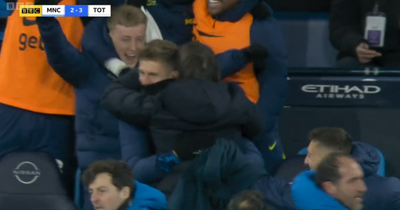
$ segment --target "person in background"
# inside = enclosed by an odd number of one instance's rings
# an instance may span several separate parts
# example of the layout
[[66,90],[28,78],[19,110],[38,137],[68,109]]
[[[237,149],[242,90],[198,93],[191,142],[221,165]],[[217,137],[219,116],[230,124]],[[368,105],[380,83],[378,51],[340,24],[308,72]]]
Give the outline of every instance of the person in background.
[[192,6],[192,0],[150,0],[146,1],[142,0],[128,0],[127,3],[132,4],[138,7],[142,6],[148,10],[149,14],[153,17],[155,22],[155,27],[160,31],[162,36],[158,39],[162,39],[170,41],[180,46],[189,42],[192,40],[193,15]]
[[[75,88],[76,99],[76,107],[75,130],[77,138],[77,143],[76,147],[78,160],[78,165],[82,172],[92,163],[97,160],[110,158],[121,159],[121,151],[119,138],[118,121],[101,106],[101,97],[106,87],[110,84],[115,76],[104,68],[102,64],[88,55],[85,51],[81,52],[68,41],[62,31],[59,23],[56,18],[48,17],[41,17],[36,20],[39,27],[48,61],[56,73]],[[141,10],[135,7],[127,5],[114,8],[112,15],[104,26],[104,38],[111,47],[113,47],[122,60],[129,66],[133,68],[137,64],[136,53],[142,49],[145,45],[146,17]],[[87,200],[85,204],[90,204]]]
[[231,200],[228,205],[228,210],[269,210],[268,206],[267,205],[263,199],[261,192],[252,190],[245,190],[235,195]]
[[[331,44],[339,51],[336,66],[341,68],[384,67],[400,67],[400,33],[400,1],[396,0],[379,1],[373,0],[356,1],[342,0],[332,0],[330,16],[330,25],[329,30]],[[372,21],[368,22],[366,17],[385,18],[384,22],[379,24],[380,20],[378,20],[378,24]],[[367,28],[376,28],[366,33]],[[364,34],[370,34],[367,38]],[[383,26],[383,30],[379,31]]]
[[128,165],[124,162],[110,159],[112,160],[103,160],[92,163],[82,176],[82,180],[89,190],[90,194],[90,199],[95,209],[108,210],[167,210],[167,202],[165,196],[160,191],[134,180],[134,177]]
[[[121,142],[128,142],[123,149],[123,157],[132,168],[136,178],[145,183],[158,183],[158,189],[169,195],[180,175],[188,166],[195,153],[214,144],[216,138],[221,137],[237,139],[238,142],[242,142],[245,153],[249,156],[258,156],[252,158],[253,163],[262,166],[263,164],[258,152],[254,153],[255,148],[251,148],[249,141],[240,139],[243,131],[251,137],[258,133],[259,122],[255,105],[248,101],[243,92],[236,84],[219,83],[219,71],[214,53],[207,47],[195,42],[183,46],[178,53],[178,47],[170,41],[154,40],[147,45],[139,54],[139,71],[132,71],[123,76],[107,89],[104,95],[103,102],[104,107],[120,119],[137,126],[148,127],[151,141],[127,136],[128,132],[121,132]],[[178,74],[180,80],[176,81]]]
[[[4,35],[0,59],[0,158],[9,153],[20,151],[42,151],[54,157],[63,173],[63,179],[66,186],[73,186],[72,178],[75,171],[74,153],[73,149],[75,136],[73,127],[75,111],[75,99],[73,87],[57,74],[47,62],[42,39],[39,32],[35,18],[27,17],[19,17],[19,12],[14,10],[7,20],[7,25]],[[60,29],[73,47],[80,48],[83,25],[79,17],[59,17]],[[47,0],[17,0],[9,3],[30,4],[37,4],[44,5],[52,2]],[[64,0],[59,3],[65,5],[77,5],[77,0]]]
[[[364,194],[363,205],[363,210],[373,210],[380,209],[391,210],[400,209],[400,182],[397,178],[391,177],[380,177],[377,173],[380,161],[380,157],[376,149],[366,143],[354,142],[348,133],[344,130],[340,128],[317,128],[310,132],[310,143],[307,149],[308,153],[304,163],[309,166],[311,170],[317,170],[323,159],[329,155],[337,152],[349,155],[360,164],[363,170],[363,174],[355,176],[346,186],[351,187],[359,183],[359,176],[363,176],[365,184],[369,190]],[[322,192],[312,179],[313,171],[301,174],[292,184],[292,191],[293,201],[300,210],[315,209],[324,209],[328,206],[332,209],[344,209],[340,203],[327,194]]]
[[231,81],[238,82],[245,92],[250,101],[258,105],[262,122],[262,130],[259,136],[254,139],[258,148],[263,155],[267,170],[272,173],[285,157],[283,151],[283,147],[279,135],[277,119],[284,104],[287,85],[287,54],[282,33],[277,21],[273,18],[271,9],[263,1],[255,0],[248,0],[244,1],[236,0],[224,0],[220,1],[202,0],[195,0],[193,5],[194,17],[194,27],[193,31],[195,40],[212,48],[216,54],[223,52],[230,49],[239,49],[251,45],[259,45],[269,50],[269,57],[262,57],[238,64],[236,69],[232,69],[221,76],[225,81]]
[[[308,185],[316,185],[317,187],[308,190],[307,196],[313,197],[313,202],[307,204],[296,200],[298,205],[299,210],[328,209],[332,210],[336,209],[340,209],[344,210],[348,209],[355,210],[363,210],[363,205],[364,195],[367,190],[364,180],[364,175],[361,167],[355,159],[348,155],[340,153],[331,153],[322,160],[315,171],[310,171],[304,172],[295,178],[294,182],[295,188],[303,186],[305,190]],[[328,205],[320,206],[321,199],[325,203],[329,201]],[[296,186],[298,182],[300,182],[299,186]]]

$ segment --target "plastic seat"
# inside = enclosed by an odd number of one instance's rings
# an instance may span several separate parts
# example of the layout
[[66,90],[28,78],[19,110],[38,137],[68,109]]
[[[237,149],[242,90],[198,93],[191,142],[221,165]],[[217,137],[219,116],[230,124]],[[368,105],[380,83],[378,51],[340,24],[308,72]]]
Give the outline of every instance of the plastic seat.
[[75,175],[75,181],[74,198],[74,202],[76,207],[81,210],[82,208],[83,210],[83,187],[81,183],[81,170],[78,168]]
[[292,181],[297,175],[304,171],[309,170],[309,167],[304,164],[305,155],[296,155],[291,157],[290,157],[282,162],[274,174],[274,176],[277,176],[285,178],[284,179]]
[[378,170],[378,172],[377,173],[382,176],[384,177],[386,175],[385,160],[385,159],[382,152],[378,149],[377,150],[381,158],[380,163]]

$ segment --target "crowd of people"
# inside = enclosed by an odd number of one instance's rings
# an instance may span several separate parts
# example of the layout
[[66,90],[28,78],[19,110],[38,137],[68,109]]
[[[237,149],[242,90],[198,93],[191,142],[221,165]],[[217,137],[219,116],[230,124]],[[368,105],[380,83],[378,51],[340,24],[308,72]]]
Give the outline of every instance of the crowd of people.
[[[17,3],[28,2],[38,5],[113,4],[112,16],[108,18],[50,17],[25,18],[14,12],[9,13],[0,58],[0,157],[19,151],[42,151],[52,156],[62,171],[63,180],[67,187],[72,184],[71,175],[76,169],[74,162],[75,154],[85,187],[84,209],[121,210],[136,210],[143,209],[162,210],[263,209],[302,210],[329,209],[378,210],[400,210],[400,181],[396,178],[376,175],[380,159],[377,149],[365,143],[353,141],[348,133],[340,128],[318,128],[310,132],[308,150],[304,162],[311,170],[299,174],[296,178],[288,180],[274,173],[279,167],[286,167],[287,161],[279,135],[277,119],[284,104],[287,85],[287,53],[279,26],[270,7],[262,0],[188,0],[184,1],[164,0],[157,1],[117,0],[106,2],[83,0],[17,0]],[[378,45],[373,38],[365,40],[361,31],[343,29],[343,24],[332,24],[333,43],[354,61],[351,65],[371,65],[396,66],[399,59],[393,59],[400,51],[400,21],[397,44],[390,38],[391,48],[376,48],[370,50],[369,43]],[[343,59],[339,56],[338,64],[343,65]]]

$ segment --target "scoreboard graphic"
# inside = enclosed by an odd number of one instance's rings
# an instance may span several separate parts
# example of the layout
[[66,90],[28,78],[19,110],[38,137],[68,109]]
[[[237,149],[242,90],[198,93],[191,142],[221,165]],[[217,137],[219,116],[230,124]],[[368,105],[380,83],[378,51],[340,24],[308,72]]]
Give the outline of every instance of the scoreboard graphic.
[[8,9],[12,8],[16,8],[19,12],[19,17],[111,17],[111,5],[17,5],[17,7],[7,5]]

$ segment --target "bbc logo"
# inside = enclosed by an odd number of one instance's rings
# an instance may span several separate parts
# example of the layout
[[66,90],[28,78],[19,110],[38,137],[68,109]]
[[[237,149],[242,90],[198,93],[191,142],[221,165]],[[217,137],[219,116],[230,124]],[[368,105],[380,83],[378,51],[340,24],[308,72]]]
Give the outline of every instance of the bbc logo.
[[20,12],[23,14],[40,14],[41,12],[40,13],[40,8],[21,8],[22,11]]
[[21,5],[19,9],[19,16],[22,17],[40,17],[42,14],[42,6],[38,5]]

